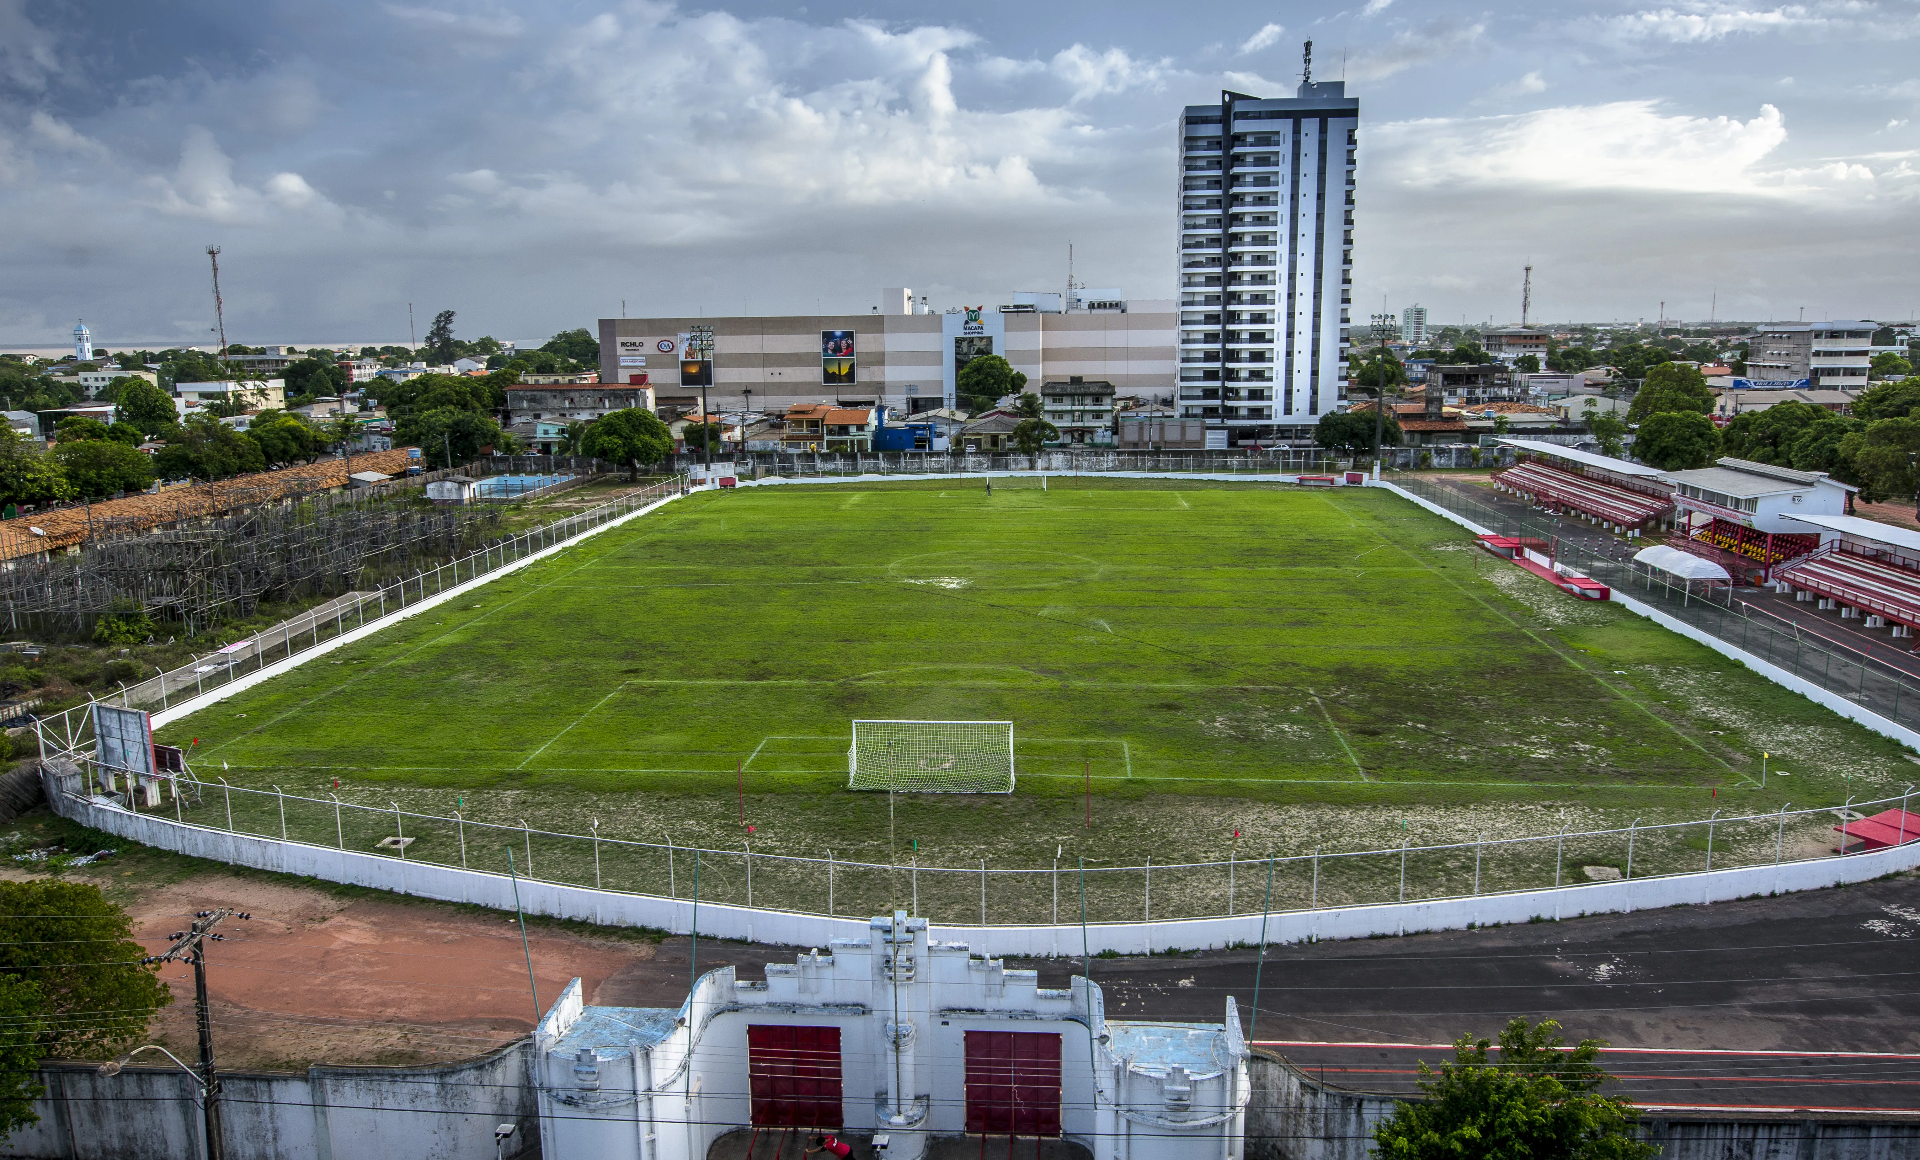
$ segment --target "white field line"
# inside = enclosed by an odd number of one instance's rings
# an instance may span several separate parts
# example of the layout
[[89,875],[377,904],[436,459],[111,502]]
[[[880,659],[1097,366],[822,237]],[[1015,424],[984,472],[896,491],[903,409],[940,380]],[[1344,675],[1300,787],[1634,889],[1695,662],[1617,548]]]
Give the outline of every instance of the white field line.
[[580,715],[519,763],[516,769],[524,769],[526,765],[575,727],[602,707],[626,687],[628,683],[623,681],[592,707]]
[[175,704],[151,716],[151,727],[158,728],[174,722],[247,689],[297,668],[345,645],[358,641],[402,620],[418,615],[576,545],[592,537],[647,514],[680,497],[677,492],[480,576],[401,609],[389,611],[387,615],[217,688]]

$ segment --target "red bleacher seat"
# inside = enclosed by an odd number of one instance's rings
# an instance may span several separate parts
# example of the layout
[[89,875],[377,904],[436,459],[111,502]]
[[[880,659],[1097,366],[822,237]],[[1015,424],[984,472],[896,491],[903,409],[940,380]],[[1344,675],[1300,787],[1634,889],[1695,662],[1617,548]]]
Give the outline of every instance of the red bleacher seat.
[[1670,498],[1640,492],[1537,462],[1526,462],[1494,475],[1495,481],[1548,505],[1569,508],[1614,524],[1635,526],[1670,511],[1674,507]]
[[1844,604],[1869,610],[1910,626],[1920,626],[1920,573],[1879,560],[1839,550],[1817,554],[1775,571],[1774,578],[1837,600]]

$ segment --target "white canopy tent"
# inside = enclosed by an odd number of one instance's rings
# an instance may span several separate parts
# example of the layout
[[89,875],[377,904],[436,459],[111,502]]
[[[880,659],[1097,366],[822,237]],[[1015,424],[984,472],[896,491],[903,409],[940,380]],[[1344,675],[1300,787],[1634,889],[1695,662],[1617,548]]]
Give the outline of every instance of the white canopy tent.
[[1666,545],[1655,545],[1642,550],[1633,557],[1635,561],[1688,581],[1694,580],[1731,582],[1731,575],[1720,564]]

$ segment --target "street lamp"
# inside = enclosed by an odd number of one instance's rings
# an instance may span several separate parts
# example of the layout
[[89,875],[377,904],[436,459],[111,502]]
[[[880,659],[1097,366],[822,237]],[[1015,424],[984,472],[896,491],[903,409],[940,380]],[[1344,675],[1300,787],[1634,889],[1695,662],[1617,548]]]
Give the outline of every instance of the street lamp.
[[208,1131],[204,1146],[208,1160],[216,1160],[224,1153],[218,1135],[218,1121],[211,1112],[210,1097],[211,1068],[205,1076],[163,1047],[153,1044],[147,1044],[133,1049],[114,1059],[101,1064],[96,1070],[100,1076],[118,1076],[126,1064],[135,1056],[143,1052],[156,1051],[166,1056],[193,1079],[198,1098],[197,1102],[202,1109]]

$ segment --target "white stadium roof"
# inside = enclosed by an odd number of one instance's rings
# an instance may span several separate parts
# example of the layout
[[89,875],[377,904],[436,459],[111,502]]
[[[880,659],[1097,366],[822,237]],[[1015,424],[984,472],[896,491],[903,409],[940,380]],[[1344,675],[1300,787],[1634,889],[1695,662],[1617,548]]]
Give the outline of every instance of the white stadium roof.
[[1642,550],[1635,555],[1635,561],[1686,579],[1718,580],[1727,581],[1732,579],[1724,567],[1714,562],[1666,545],[1655,545]]
[[1803,515],[1796,513],[1789,517],[1798,522],[1819,526],[1852,538],[1868,540],[1920,554],[1920,531],[1854,516]]
[[1498,440],[1501,444],[1537,454],[1550,455],[1624,476],[1655,477],[1664,474],[1660,470],[1620,459],[1596,454],[1571,447],[1530,439],[1503,437]]

